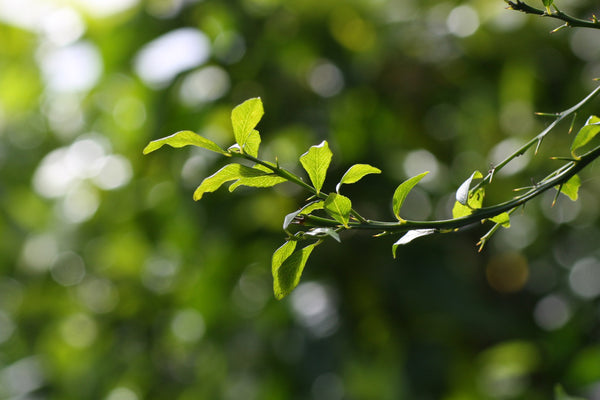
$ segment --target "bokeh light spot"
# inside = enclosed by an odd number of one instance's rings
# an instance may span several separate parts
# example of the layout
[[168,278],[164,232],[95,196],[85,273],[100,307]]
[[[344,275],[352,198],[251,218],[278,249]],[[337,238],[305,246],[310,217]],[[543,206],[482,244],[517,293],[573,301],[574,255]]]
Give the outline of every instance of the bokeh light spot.
[[93,88],[98,81],[102,73],[103,68],[101,55],[96,46],[88,42],[78,42],[68,46],[56,48],[48,48],[41,52],[39,63],[46,83],[48,87],[51,91],[62,92],[85,92]]
[[537,324],[543,329],[549,331],[555,330],[561,328],[570,319],[571,311],[568,304],[562,296],[551,294],[541,299],[536,305],[534,311],[534,318]]
[[51,268],[51,275],[54,280],[61,285],[66,286],[72,286],[80,283],[84,278],[86,271],[83,259],[76,253],[69,251],[58,255]]
[[205,324],[202,315],[196,310],[189,308],[177,312],[171,323],[171,329],[174,335],[183,342],[187,342],[189,343],[198,341],[204,334],[205,330]]
[[572,268],[569,275],[569,284],[574,293],[583,298],[589,299],[597,297],[600,293],[600,263],[596,258],[588,257],[580,260],[575,263]]
[[448,16],[446,22],[448,30],[457,37],[468,37],[475,33],[479,27],[479,18],[477,12],[471,7],[467,5],[462,5],[453,9]]
[[515,292],[523,288],[527,280],[529,273],[528,263],[524,256],[517,253],[507,253],[494,256],[490,259],[486,267],[486,277],[490,286],[499,292],[506,293]]
[[344,88],[344,78],[340,69],[330,62],[328,61],[320,61],[309,70],[307,80],[309,85],[314,92],[323,97],[331,97],[339,93]]
[[136,72],[146,84],[154,88],[163,87],[171,82],[179,73],[198,66],[206,62],[210,54],[210,41],[204,33],[196,29],[190,28],[181,28],[165,34],[145,45],[136,56],[134,65]]
[[97,323],[89,316],[82,313],[79,313],[68,316],[62,323],[60,327],[60,331],[64,341],[74,348],[84,348],[90,346],[96,339],[98,332]]
[[218,99],[226,94],[230,87],[230,80],[229,76],[225,70],[216,66],[209,66],[187,74],[180,87],[179,96],[183,104],[190,107],[198,106]]
[[333,296],[330,290],[322,284],[314,282],[301,283],[292,293],[291,298],[292,309],[301,324],[305,326],[315,337],[324,337],[332,335],[337,329],[339,324],[339,317],[334,300]]

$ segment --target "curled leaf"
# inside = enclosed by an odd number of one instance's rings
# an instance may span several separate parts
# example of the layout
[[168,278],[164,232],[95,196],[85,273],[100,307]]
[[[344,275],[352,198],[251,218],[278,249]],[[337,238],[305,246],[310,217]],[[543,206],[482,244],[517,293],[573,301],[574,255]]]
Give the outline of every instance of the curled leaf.
[[403,221],[399,214],[401,208],[406,198],[409,193],[419,181],[429,173],[429,171],[427,171],[408,179],[398,186],[394,193],[393,198],[393,210],[394,214],[399,221]]
[[165,144],[175,148],[180,148],[186,146],[191,145],[203,148],[228,156],[230,155],[214,142],[199,135],[191,131],[180,131],[172,135],[150,142],[143,150],[143,154],[148,154],[160,148]]
[[342,177],[340,181],[336,186],[336,192],[338,192],[342,184],[349,184],[354,183],[362,179],[365,175],[372,174],[377,174],[381,173],[381,170],[370,165],[366,164],[356,164],[351,166]]
[[600,118],[596,116],[590,116],[583,127],[579,131],[573,141],[571,145],[571,153],[575,159],[577,158],[576,151],[591,141],[600,131]]
[[456,201],[463,205],[467,205],[467,203],[472,182],[475,179],[479,179],[483,178],[481,171],[475,170],[470,177],[461,184],[456,193]]
[[268,173],[267,172],[252,168],[237,163],[233,163],[225,166],[210,176],[204,179],[197,189],[195,191],[193,197],[196,201],[201,199],[204,193],[213,192],[225,183],[229,181],[248,178],[264,177]]
[[393,257],[396,258],[396,250],[400,245],[404,245],[412,241],[417,238],[435,233],[437,231],[434,229],[417,229],[409,231],[404,235],[400,239],[394,243],[392,247]]

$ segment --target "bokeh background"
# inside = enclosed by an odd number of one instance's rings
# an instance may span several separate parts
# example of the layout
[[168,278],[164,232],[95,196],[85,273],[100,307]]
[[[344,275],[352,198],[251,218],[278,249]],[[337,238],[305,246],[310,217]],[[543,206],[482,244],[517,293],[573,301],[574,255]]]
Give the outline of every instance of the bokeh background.
[[[584,171],[578,203],[561,196],[552,208],[553,192],[541,197],[513,215],[511,229],[499,231],[481,254],[474,245],[489,227],[477,226],[459,233],[422,238],[392,254],[393,236],[374,240],[367,234],[344,234],[342,244],[327,243],[314,250],[298,289],[281,302],[272,297],[269,256],[283,241],[282,218],[301,204],[306,195],[284,185],[271,190],[219,190],[194,203],[193,189],[226,161],[198,148],[167,149],[142,157],[147,142],[183,129],[194,130],[226,147],[233,143],[229,115],[232,108],[249,97],[261,96],[267,113],[259,126],[263,140],[262,155],[300,173],[297,158],[310,146],[327,139],[334,153],[328,191],[352,163],[369,163],[384,170],[344,189],[362,214],[374,219],[393,219],[390,196],[401,181],[425,170],[432,171],[411,194],[402,212],[409,219],[446,218],[450,213],[455,189],[476,169],[484,171],[550,122],[534,113],[564,111],[591,91],[600,72],[600,32],[577,29],[549,33],[560,23],[507,10],[502,0],[1,0],[0,17],[0,399],[94,399],[117,400],[162,399],[312,399],[316,400],[403,399],[418,400],[549,399],[559,382],[570,393],[600,400],[600,263],[598,219],[600,186],[595,165]],[[487,205],[511,198],[513,188],[530,185],[559,165],[548,157],[568,155],[568,123],[549,136],[537,156],[521,156],[488,188]],[[555,0],[559,8],[586,19],[598,11],[596,1]],[[577,121],[599,111],[595,101]]]

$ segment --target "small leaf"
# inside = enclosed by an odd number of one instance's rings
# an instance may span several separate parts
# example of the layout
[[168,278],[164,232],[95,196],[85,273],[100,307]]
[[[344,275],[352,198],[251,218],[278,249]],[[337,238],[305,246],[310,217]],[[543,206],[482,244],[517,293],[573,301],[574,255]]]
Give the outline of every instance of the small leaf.
[[288,214],[284,218],[283,228],[285,231],[298,215],[304,214],[308,214],[314,210],[323,208],[323,200],[318,200],[307,204],[298,210]]
[[242,178],[233,183],[229,188],[229,192],[233,192],[237,187],[242,186],[264,188],[271,187],[284,182],[288,180],[275,174],[267,167],[259,164],[255,164],[252,168],[253,169],[264,172],[264,175],[255,176]]
[[500,225],[505,228],[509,228],[510,226],[510,215],[506,212],[505,212],[491,218],[488,218],[493,222]]
[[579,131],[573,141],[571,147],[571,152],[572,156],[577,158],[576,151],[591,141],[600,131],[600,118],[596,116],[590,116],[583,127]]
[[143,154],[148,154],[160,148],[166,144],[174,148],[180,148],[189,145],[191,145],[203,148],[225,155],[229,156],[229,154],[212,141],[201,136],[191,131],[180,131],[172,135],[152,141],[143,150]]
[[231,114],[231,118],[235,140],[239,144],[240,148],[246,151],[245,147],[254,129],[261,119],[264,114],[263,104],[260,98],[252,98],[235,107]]
[[258,157],[258,152],[261,141],[260,133],[256,130],[253,130],[248,136],[243,148],[245,153],[249,155],[254,157]]
[[[576,201],[578,198],[578,190],[581,184],[581,181],[578,175],[575,175],[572,177],[560,187],[560,191],[562,193],[569,197],[572,201]],[[559,189],[559,187],[555,188]]]
[[201,199],[204,193],[213,192],[225,183],[229,181],[245,178],[261,177],[267,174],[266,172],[238,164],[234,163],[225,166],[210,176],[204,179],[200,185],[195,191],[193,197],[196,201]]
[[467,202],[471,185],[474,179],[480,179],[484,177],[481,172],[476,170],[472,174],[467,180],[463,182],[459,188],[456,193],[456,201],[463,205],[467,205]]
[[467,216],[473,213],[473,211],[481,207],[483,203],[483,199],[485,194],[485,189],[482,187],[470,194],[467,201],[467,205],[464,205],[457,201],[455,203],[452,212],[453,218],[459,218]]
[[406,198],[409,193],[419,181],[429,173],[429,171],[426,171],[407,180],[398,186],[394,193],[393,198],[393,210],[394,214],[399,221],[403,221],[399,214],[401,208]]
[[396,250],[400,245],[404,245],[408,243],[417,238],[435,233],[436,229],[417,229],[409,231],[393,244],[392,249],[393,253],[393,257],[396,258]]
[[340,181],[336,186],[336,192],[338,192],[342,184],[349,184],[354,183],[362,179],[365,175],[372,174],[377,174],[381,173],[381,170],[370,165],[366,164],[356,164],[351,166],[347,171],[342,177]]
[[332,153],[330,150],[327,142],[323,141],[318,145],[313,146],[305,153],[300,158],[300,162],[308,174],[311,181],[318,193],[321,189],[325,180],[326,174],[332,157]]
[[[305,247],[301,250],[288,254],[289,248],[284,249],[281,253],[277,255],[277,264],[281,260],[283,261],[278,265],[274,262],[272,265],[274,294],[276,299],[280,300],[289,294],[298,284],[309,256],[316,245],[316,243],[314,243]],[[276,253],[280,250],[278,249]]]
[[321,227],[319,228],[315,228],[305,232],[304,234],[307,236],[312,236],[319,237],[325,235],[327,235],[331,237],[338,242],[342,242],[341,241],[338,231],[337,233],[333,228],[329,228]]
[[326,199],[324,203],[324,208],[327,213],[333,218],[337,221],[341,223],[344,227],[348,228],[348,224],[350,216],[352,205],[350,199],[342,195],[335,193],[330,193]]

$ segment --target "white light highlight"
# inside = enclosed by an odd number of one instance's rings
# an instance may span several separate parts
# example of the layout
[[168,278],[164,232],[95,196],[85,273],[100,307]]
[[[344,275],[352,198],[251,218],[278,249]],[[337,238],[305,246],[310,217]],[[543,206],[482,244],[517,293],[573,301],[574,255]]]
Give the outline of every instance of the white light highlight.
[[199,106],[205,103],[219,99],[226,94],[230,87],[230,81],[229,76],[225,70],[219,67],[213,66],[209,66],[192,72],[186,76],[181,85],[179,92],[179,96],[182,103],[190,107]]
[[88,42],[79,42],[64,47],[49,49],[41,52],[39,62],[43,77],[49,90],[59,92],[87,92],[95,86],[102,74],[102,59],[100,53],[94,45]]
[[145,45],[136,55],[134,67],[136,72],[147,85],[158,89],[167,85],[180,73],[200,65],[208,60],[210,53],[210,41],[204,33],[196,29],[190,28],[181,28],[165,34]]
[[590,257],[577,261],[573,266],[569,275],[569,284],[574,293],[583,298],[590,299],[597,297],[600,293],[600,263],[597,259]]
[[308,74],[307,79],[310,88],[317,94],[322,97],[332,97],[339,93],[344,88],[344,78],[340,69],[329,61],[321,61],[312,67]]
[[448,16],[446,23],[449,32],[459,37],[467,37],[475,33],[479,27],[480,24],[477,12],[471,7],[467,5],[462,5],[453,9]]

